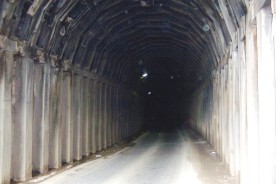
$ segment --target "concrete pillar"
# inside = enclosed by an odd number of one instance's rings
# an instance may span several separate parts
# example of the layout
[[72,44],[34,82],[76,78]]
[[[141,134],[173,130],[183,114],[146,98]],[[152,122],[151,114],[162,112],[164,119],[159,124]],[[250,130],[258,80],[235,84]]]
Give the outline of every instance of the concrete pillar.
[[111,137],[111,143],[113,146],[116,142],[116,113],[115,115],[116,111],[116,92],[115,87],[112,87],[111,90],[110,99],[111,97],[111,113],[110,111],[111,115],[111,134],[113,134],[109,137]]
[[123,103],[122,96],[122,92],[121,88],[118,92],[118,110],[119,108],[118,112],[119,111],[118,115],[119,113],[118,122],[118,141],[119,143],[122,139],[123,122]]
[[258,142],[259,142],[259,117],[258,108],[259,110],[258,103],[258,71],[257,48],[257,39],[256,26],[253,27],[249,28],[247,34],[246,38],[247,46],[247,61],[247,96],[246,94],[247,100],[247,123],[248,137],[248,141],[247,148],[248,146],[247,165],[246,174],[245,179],[241,180],[241,184],[245,183],[256,184],[260,184],[259,171],[258,163],[255,162],[259,159],[259,150],[260,150]]
[[103,148],[106,149],[107,147],[107,98],[108,88],[107,84],[103,83],[102,89],[103,87],[102,94],[102,99],[101,97],[102,103],[102,132]]
[[234,125],[236,122],[234,118],[235,113],[234,110],[235,100],[234,96],[235,92],[234,86],[235,88],[235,65],[234,65],[236,60],[235,59],[236,52],[235,50],[232,54],[232,58],[230,59],[229,60],[229,99],[228,103],[229,105],[228,110],[229,108],[228,119],[229,124],[228,127],[229,131],[228,138],[229,144],[228,142],[230,152],[229,155],[229,167],[231,175],[235,175],[235,164],[234,166],[235,160],[234,152],[235,148],[235,130]]
[[90,79],[86,78],[84,78],[82,84],[83,82],[83,87],[82,85],[83,91],[83,110],[82,115],[83,113],[82,122],[83,120],[82,129],[82,152],[83,156],[89,156],[90,152],[89,147],[90,141],[89,137],[90,133],[90,122],[89,124],[90,116],[90,92],[89,87],[90,83]]
[[240,157],[240,181],[244,183],[243,181],[245,176],[247,175],[248,168],[247,167],[247,161],[248,157],[247,152],[248,138],[247,111],[246,113],[247,101],[247,87],[246,83],[247,83],[246,79],[246,75],[247,71],[245,57],[246,51],[245,44],[245,40],[244,42],[243,40],[239,42],[239,53],[240,81],[239,79],[240,87],[240,101],[239,99],[240,107],[240,153],[239,151]]
[[237,51],[234,51],[233,53],[234,69],[233,74],[234,72],[233,98],[233,113],[234,111],[233,118],[233,143],[233,150],[234,172],[234,176],[239,177],[240,169],[240,123],[241,125],[240,117],[241,113],[240,104],[241,99],[240,96],[240,79],[241,81],[240,74],[240,62]]
[[33,107],[33,70],[34,64],[33,60],[27,58],[17,57],[15,63],[15,69],[13,85],[13,101],[14,123],[13,132],[14,130],[13,139],[13,148],[12,163],[13,181],[24,181],[32,177],[32,129]]
[[50,80],[50,66],[47,64],[34,64],[34,92],[33,90],[34,97],[34,106],[33,125],[32,129],[33,133],[33,141],[32,139],[33,150],[32,148],[33,154],[32,160],[33,166],[33,170],[40,173],[44,173],[48,171],[49,146],[49,108]]
[[97,136],[97,150],[100,151],[102,150],[102,121],[103,123],[102,118],[103,120],[102,116],[103,112],[102,105],[103,107],[102,103],[103,99],[102,101],[104,95],[103,94],[103,84],[100,82],[98,82],[97,85],[98,85],[97,90],[97,108],[96,106],[97,110],[97,130],[96,128]]
[[225,159],[226,150],[227,150],[226,146],[227,146],[226,142],[227,134],[227,123],[226,108],[227,107],[225,103],[225,99],[226,94],[225,87],[227,67],[225,66],[224,65],[221,71],[221,83],[220,90],[221,88],[220,97],[220,111],[221,133],[220,131],[221,139],[220,144],[221,148],[220,155],[221,155],[223,160]]
[[125,92],[123,88],[121,91],[121,105],[122,105],[121,109],[122,107],[121,112],[121,120],[120,125],[121,135],[121,139],[122,141],[125,137],[125,133],[126,129],[125,122],[126,122],[125,120],[126,118],[125,113],[126,115],[125,110],[126,97],[124,92]]
[[90,102],[91,109],[90,113],[91,113],[90,121],[91,127],[91,141],[90,139],[91,147],[91,153],[95,153],[97,149],[97,138],[96,133],[97,135],[96,129],[97,117],[96,119],[97,109],[97,102],[96,104],[97,98],[97,89],[96,82],[95,80],[91,80],[90,83],[91,88],[90,86],[91,104]]
[[129,105],[129,96],[126,90],[124,90],[124,97],[125,95],[124,104],[124,126],[123,124],[124,130],[124,135],[123,137],[124,139],[128,137],[129,128],[128,123],[129,125],[129,114],[130,116],[129,108],[128,103]]
[[114,104],[112,110],[113,108],[113,115],[114,131],[114,144],[118,142],[117,139],[117,129],[118,117],[117,119],[118,115],[118,108],[117,104],[118,106],[117,101],[118,96],[117,93],[117,87],[114,87],[113,92],[113,102]]
[[124,96],[123,103],[124,104],[123,111],[123,120],[124,118],[123,123],[123,139],[127,138],[128,136],[128,128],[129,118],[129,114],[128,103],[129,97],[126,90],[124,88],[123,92]]
[[9,183],[11,176],[11,171],[12,139],[13,135],[12,126],[12,80],[13,58],[13,54],[4,50],[3,52],[0,52],[0,164],[0,183]]
[[82,156],[82,146],[81,141],[82,143],[82,88],[81,81],[82,83],[82,77],[78,75],[74,75],[73,78],[72,87],[71,114],[72,114],[71,118],[73,125],[73,159],[76,160],[81,160]]
[[124,107],[124,113],[125,111],[124,116],[124,120],[125,118],[124,125],[125,134],[124,132],[124,138],[128,138],[129,130],[129,118],[130,114],[129,109],[130,111],[129,106],[129,95],[127,91],[125,89],[124,93],[126,97],[124,101],[125,102]]
[[124,90],[121,90],[121,101],[120,99],[121,103],[121,115],[120,130],[120,138],[122,141],[125,137],[125,128],[126,130],[125,121],[125,117],[126,119],[125,113],[125,109],[126,97],[124,93]]
[[[273,17],[272,30],[274,46],[274,64],[276,60],[276,0],[272,0],[271,2]],[[276,173],[276,145],[274,145],[274,161],[273,159],[274,164],[274,168],[272,172],[275,173]],[[276,175],[274,175],[273,181],[276,181]],[[276,65],[274,65],[274,71],[276,71]],[[275,80],[276,78],[276,72],[274,72]],[[275,134],[275,139],[273,140],[276,140],[276,136]],[[276,84],[275,87],[276,88]],[[274,90],[276,91],[276,89]]]
[[94,140],[96,149],[94,150],[98,151],[99,149],[99,134],[100,128],[99,130],[100,114],[99,115],[100,111],[99,105],[100,103],[100,83],[98,81],[94,81],[95,90],[94,99],[94,120],[95,118],[94,127],[94,132],[95,132],[94,136]]
[[274,46],[272,40],[272,15],[270,7],[265,7],[258,13],[257,18],[257,23],[258,63],[258,81],[259,103],[259,122],[261,123],[259,127],[259,143],[260,161],[259,165],[260,169],[260,183],[272,184],[275,173],[273,173],[274,150],[275,146],[275,77]]
[[229,104],[228,106],[229,100],[229,90],[230,92],[229,85],[229,72],[232,72],[229,69],[229,64],[227,64],[227,66],[225,76],[225,83],[226,87],[224,97],[224,102],[225,110],[223,114],[225,123],[225,130],[223,134],[225,138],[224,145],[225,143],[225,148],[224,159],[223,159],[227,166],[228,164],[229,166],[229,124],[230,124],[228,116],[229,116]]
[[59,168],[62,164],[61,158],[62,138],[61,114],[61,92],[60,92],[62,84],[62,73],[59,69],[55,68],[51,68],[50,75],[50,115],[49,136],[50,136],[49,143],[49,168],[53,168],[54,169]]
[[62,162],[66,163],[70,163],[73,162],[73,123],[71,115],[72,115],[71,111],[72,107],[72,102],[71,104],[72,96],[72,76],[71,72],[63,72],[62,78],[61,89],[61,115],[62,135]]
[[116,137],[117,135],[116,139],[116,142],[119,142],[120,140],[120,115],[121,111],[120,100],[120,90],[118,87],[116,94],[116,105],[117,113],[116,128]]
[[109,148],[112,144],[112,115],[111,110],[112,112],[112,105],[111,107],[112,103],[111,92],[112,86],[108,86],[107,95],[107,129],[108,127],[107,131],[108,129],[107,134],[107,145]]
[[117,98],[116,96],[117,100],[116,98],[117,102],[117,123],[116,121],[117,125],[116,124],[117,131],[116,129],[117,133],[117,142],[120,142],[120,137],[121,133],[120,129],[121,117],[121,109],[122,111],[121,101],[120,88],[118,88],[116,94]]

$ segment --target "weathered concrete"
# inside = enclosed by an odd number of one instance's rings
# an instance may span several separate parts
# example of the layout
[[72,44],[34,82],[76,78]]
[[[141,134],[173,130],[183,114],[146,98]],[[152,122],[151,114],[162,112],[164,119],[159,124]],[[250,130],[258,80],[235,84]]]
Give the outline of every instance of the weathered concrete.
[[259,162],[260,172],[260,178],[263,183],[273,183],[273,178],[274,174],[273,167],[273,160],[275,148],[275,96],[275,55],[274,51],[275,44],[272,40],[272,15],[270,7],[266,7],[259,12],[257,16],[257,27],[258,49],[258,82],[259,104],[259,122],[262,124],[259,126],[260,164]]
[[97,141],[98,141],[97,145],[97,149],[98,151],[102,150],[102,140],[103,142],[102,138],[103,134],[102,129],[103,123],[102,118],[103,120],[103,94],[104,96],[103,89],[103,85],[102,83],[98,83],[97,86],[97,100],[98,98],[97,102],[98,110],[97,115],[98,113],[97,118],[98,123],[97,130]]
[[102,99],[101,97],[102,103],[102,135],[103,145],[103,149],[106,149],[107,148],[108,140],[107,135],[108,137],[108,114],[107,114],[108,109],[107,105],[108,106],[107,100],[108,96],[108,86],[105,84],[102,85],[103,89],[101,93],[102,95]]
[[49,143],[49,168],[59,168],[62,164],[61,152],[62,148],[62,136],[61,111],[61,99],[62,73],[59,69],[51,68],[50,75],[50,115],[49,136],[50,136]]
[[97,91],[96,84],[95,80],[91,80],[90,84],[91,84],[90,90],[91,100],[91,112],[90,110],[91,116],[90,115],[91,119],[90,121],[91,125],[91,141],[90,139],[91,145],[91,153],[95,153],[97,149],[97,134],[96,130],[97,124]]
[[81,87],[82,87],[81,83],[82,81],[82,77],[78,75],[74,75],[72,81],[73,79],[72,92],[72,101],[71,108],[73,128],[73,159],[76,160],[80,160],[82,157],[82,118],[81,113],[82,113],[81,109],[82,101],[82,91]]
[[[248,31],[247,36],[247,52],[251,52],[251,54],[247,56],[247,95],[247,121],[251,123],[247,123],[248,129],[248,145],[247,158],[245,158],[247,161],[247,167],[245,170],[245,174],[243,179],[242,177],[243,183],[250,183],[255,184],[260,183],[260,179],[258,174],[260,168],[256,166],[255,162],[259,157],[259,152],[255,150],[259,150],[259,144],[257,144],[259,137],[258,128],[259,130],[259,125],[258,102],[258,76],[257,43],[257,37],[256,33],[257,31],[256,26],[252,26]],[[256,177],[250,177],[254,175]]]
[[[270,7],[261,5],[258,11],[254,9],[256,21],[242,19],[240,23],[242,26],[236,31],[236,41],[229,49],[229,57],[225,57],[221,62],[217,70],[213,72],[213,85],[209,84],[200,90],[195,95],[194,111],[191,125],[200,132],[208,139],[225,162],[229,167],[231,174],[235,176],[238,183],[275,183],[275,176],[271,173],[275,173],[275,97],[275,54],[272,11]],[[206,105],[206,100],[212,110],[203,109]],[[249,10],[258,6],[253,1]],[[212,114],[211,117],[208,113]]]
[[89,135],[91,130],[90,129],[90,122],[89,124],[90,116],[90,91],[89,89],[90,81],[88,78],[84,78],[83,81],[83,87],[82,85],[83,91],[83,106],[82,113],[83,111],[82,120],[83,121],[82,128],[82,152],[83,156],[89,156],[90,153],[89,148],[89,140],[90,142]]
[[107,103],[107,124],[108,128],[107,131],[108,129],[107,138],[107,145],[109,148],[112,144],[112,135],[113,131],[112,120],[112,100],[111,96],[112,92],[112,86],[108,86],[107,101],[106,99]]
[[122,134],[124,127],[122,126],[123,124],[123,107],[122,94],[122,90],[120,89],[118,93],[119,101],[118,107],[119,111],[118,115],[119,113],[118,128],[118,141],[122,141],[123,134]]
[[71,103],[72,99],[72,88],[73,90],[72,83],[72,74],[69,72],[63,72],[62,80],[61,93],[61,111],[62,115],[61,119],[62,129],[63,134],[62,135],[62,162],[66,163],[70,163],[73,162],[73,125],[71,109],[73,108]]
[[[63,163],[71,163],[75,160],[80,160],[82,156],[86,156],[108,147],[116,143],[123,138],[123,134],[119,135],[118,131],[123,132],[122,124],[127,122],[121,114],[119,122],[119,112],[128,107],[123,107],[119,100],[123,100],[125,96],[118,97],[119,93],[119,88],[115,88],[109,84],[76,74],[72,74],[71,70],[64,70],[46,62],[45,58],[39,56],[35,61],[25,56],[16,55],[15,60],[12,52],[2,50],[0,60],[1,67],[0,72],[0,101],[2,101],[0,108],[0,159],[1,163],[0,172],[0,181],[3,183],[9,183],[11,179],[15,181],[24,181],[32,177],[32,170],[36,173],[43,173],[47,172],[49,168],[53,169],[60,168]],[[53,62],[57,61],[53,58]]]
[[[276,51],[275,43],[276,29],[276,0],[257,0],[183,1],[175,0],[159,4],[153,1],[127,2],[117,0],[113,2],[73,1],[59,1],[0,1],[0,164],[0,183],[9,183],[11,179],[15,181],[24,181],[32,176],[32,171],[44,173],[50,168],[61,168],[62,162],[70,163],[115,144],[137,133],[142,129],[143,117],[142,99],[146,78],[142,80],[140,75],[147,69],[150,78],[162,63],[169,61],[169,66],[181,66],[174,69],[167,67],[161,76],[168,72],[179,74],[179,80],[184,81],[178,90],[183,90],[183,98],[190,98],[184,94],[193,94],[186,109],[191,109],[189,116],[183,119],[208,140],[239,183],[268,184],[275,183],[276,161],[275,105]],[[152,65],[152,70],[148,68],[155,59],[157,64]]]
[[12,163],[13,181],[23,181],[32,177],[32,143],[33,107],[33,76],[34,64],[33,60],[28,58],[16,57],[14,65],[15,71],[13,81],[13,106],[14,112],[13,116],[14,120],[13,135]]
[[13,131],[12,120],[12,80],[13,58],[13,54],[7,51],[2,51],[0,54],[0,110],[0,164],[0,182],[5,183],[9,183],[11,176],[11,171],[12,165],[11,161],[12,151],[12,135]]
[[116,89],[113,85],[113,87],[111,87],[110,94],[110,106],[111,110],[110,114],[111,118],[110,117],[111,129],[111,133],[110,137],[111,145],[114,145],[116,142]]
[[50,119],[49,112],[50,106],[49,102],[50,90],[50,69],[49,65],[45,64],[36,63],[34,67],[34,78],[37,80],[34,80],[34,110],[33,122],[32,131],[33,132],[32,153],[33,157],[32,158],[33,170],[40,172],[38,173],[43,173],[48,171],[49,156],[49,125]]

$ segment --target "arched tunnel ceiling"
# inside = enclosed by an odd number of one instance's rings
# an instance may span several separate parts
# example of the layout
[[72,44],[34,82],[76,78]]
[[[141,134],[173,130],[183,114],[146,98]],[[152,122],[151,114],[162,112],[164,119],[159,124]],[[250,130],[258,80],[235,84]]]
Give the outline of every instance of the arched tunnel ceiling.
[[224,50],[233,37],[233,32],[238,25],[239,19],[246,13],[245,4],[250,1],[242,0],[114,0],[110,1],[104,0],[29,0],[7,1],[1,0],[0,8],[4,18],[0,20],[1,33],[12,39],[26,42],[32,50],[41,50],[56,60],[56,65],[61,66],[68,65],[73,69],[81,71],[119,83],[129,83],[137,77],[135,71],[138,62],[142,60],[145,65],[154,61],[162,62],[168,60],[172,63],[182,64],[181,71],[185,75],[187,80],[193,80],[200,76],[206,81],[214,68],[222,57]]

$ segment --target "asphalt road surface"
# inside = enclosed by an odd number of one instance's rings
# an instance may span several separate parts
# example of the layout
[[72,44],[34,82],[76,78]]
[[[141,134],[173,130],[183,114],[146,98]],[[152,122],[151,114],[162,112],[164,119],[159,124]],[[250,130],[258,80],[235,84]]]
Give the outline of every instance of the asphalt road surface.
[[200,150],[195,147],[195,145],[201,144],[206,147],[207,143],[201,140],[194,140],[187,134],[179,130],[175,130],[170,132],[148,132],[139,137],[135,142],[135,146],[127,148],[122,151],[104,158],[97,159],[75,167],[53,176],[41,182],[44,184],[84,184],[88,183],[95,184],[186,184],[218,184],[231,183],[230,178],[223,169],[222,164],[210,155],[202,154]]

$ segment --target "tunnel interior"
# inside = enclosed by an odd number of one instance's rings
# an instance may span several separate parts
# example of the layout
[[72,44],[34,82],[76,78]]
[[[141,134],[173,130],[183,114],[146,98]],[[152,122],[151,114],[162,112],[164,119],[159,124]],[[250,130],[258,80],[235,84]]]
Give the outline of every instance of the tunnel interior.
[[[22,3],[22,12],[17,19],[17,26],[12,33],[19,41],[30,40],[32,45],[38,50],[45,50],[51,56],[56,57],[55,65],[80,71],[123,86],[144,97],[145,114],[148,119],[158,128],[172,125],[182,122],[181,115],[189,107],[183,108],[182,100],[191,98],[192,93],[198,88],[210,80],[210,74],[214,69],[223,53],[222,49],[230,40],[230,34],[219,8],[219,2],[183,1],[178,0],[172,1],[159,0],[135,1],[94,1],[81,0],[76,2],[56,1],[52,3],[33,3],[29,1]],[[245,12],[242,1],[228,4],[233,6],[233,16],[238,20]],[[34,21],[39,21],[40,27],[34,27]],[[36,20],[38,14],[44,18]],[[3,32],[9,32],[3,26]],[[46,11],[40,11],[43,6]],[[148,77],[143,77],[148,71]],[[2,25],[8,24],[4,20]]]
[[[44,17],[44,22],[39,33],[33,41],[36,46],[46,50],[58,59],[57,64],[77,70],[123,86],[127,89],[134,90],[134,94],[142,95],[144,97],[145,118],[150,120],[149,126],[158,128],[174,126],[182,121],[181,116],[188,107],[182,108],[181,100],[191,98],[192,93],[210,80],[211,71],[214,69],[223,53],[221,49],[230,39],[230,35],[219,9],[219,2],[175,1],[115,1],[111,3],[106,1],[87,1],[83,0],[70,4],[58,1],[48,7]],[[25,2],[24,7],[27,12],[26,17],[22,16],[15,34],[21,41],[31,36],[30,30],[32,16],[27,14],[36,9],[35,4]],[[233,15],[237,19],[245,13],[241,3],[235,3]],[[63,17],[57,22],[53,21],[55,13]],[[56,29],[50,33],[54,24]],[[144,73],[149,76],[143,77]],[[147,96],[148,93],[153,93]]]
[[[274,150],[262,143],[275,138],[275,85],[274,44],[275,36],[274,23],[275,0],[85,0],[20,0],[14,1],[0,0],[0,145],[0,178],[0,182],[25,181],[32,177],[33,170],[42,174],[51,169],[60,168],[63,163],[70,163],[105,149],[140,132],[144,129],[156,131],[187,127],[191,128],[203,136],[215,149],[235,177],[250,181],[249,175],[261,171],[251,170],[250,160],[258,160],[265,169],[273,158]],[[266,175],[254,174],[260,178],[271,178],[271,167]],[[258,159],[270,153],[267,160]],[[250,155],[253,151],[258,153]]]
[[189,99],[191,99],[193,93],[196,89],[196,85],[200,85],[200,80],[191,81],[190,78],[193,76],[188,76],[183,69],[183,63],[177,63],[167,57],[165,61],[160,60],[152,62],[144,66],[142,66],[145,73],[145,69],[148,75],[143,78],[143,73],[138,82],[140,83],[137,91],[143,94],[144,118],[144,128],[151,130],[162,130],[167,131],[172,130],[175,128],[179,128],[183,125],[183,121],[188,118],[188,110]]

